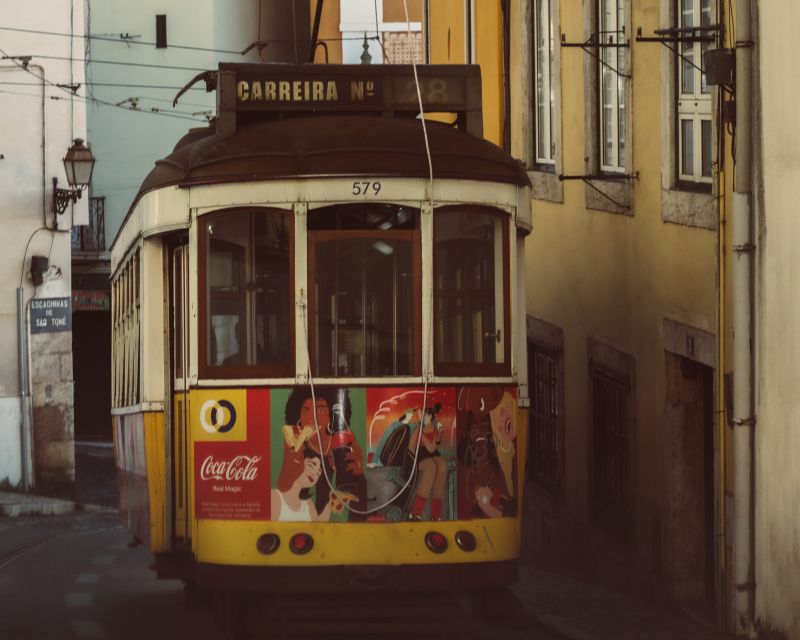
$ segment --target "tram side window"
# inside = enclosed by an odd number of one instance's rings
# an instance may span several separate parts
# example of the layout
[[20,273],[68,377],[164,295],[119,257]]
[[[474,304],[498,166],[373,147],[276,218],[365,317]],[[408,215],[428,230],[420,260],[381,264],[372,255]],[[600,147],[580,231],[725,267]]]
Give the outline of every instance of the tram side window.
[[119,268],[113,279],[112,288],[112,331],[113,335],[112,346],[112,405],[116,408],[134,406],[140,402],[140,308],[139,249],[136,249],[123,266]]
[[291,214],[274,210],[257,209],[229,211],[208,215],[202,224],[201,253],[201,268],[204,272],[203,293],[203,375],[219,377],[286,376],[293,374],[293,309],[291,237]]
[[310,211],[308,215],[310,303],[312,362],[315,375],[334,377],[397,376],[417,374],[420,370],[420,265],[419,210],[406,207],[375,203],[330,206]]
[[447,375],[505,375],[510,372],[508,292],[508,215],[487,209],[464,207],[438,208],[434,215],[434,284],[435,365],[437,373]]

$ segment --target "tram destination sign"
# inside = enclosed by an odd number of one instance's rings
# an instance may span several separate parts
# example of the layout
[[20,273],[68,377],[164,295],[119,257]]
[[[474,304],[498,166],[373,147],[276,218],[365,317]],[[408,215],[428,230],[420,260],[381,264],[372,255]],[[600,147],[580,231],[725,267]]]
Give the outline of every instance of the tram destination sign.
[[419,97],[413,68],[409,65],[269,65],[224,63],[219,66],[218,91],[218,129],[235,130],[237,114],[249,113],[248,122],[257,112],[309,112],[372,112],[389,116],[401,113],[416,115],[419,111],[419,98],[427,112],[450,112],[464,116],[466,126],[470,119],[481,120],[481,86],[480,69],[475,65],[418,65]]
[[32,334],[71,331],[71,301],[69,297],[60,297],[58,298],[48,298],[34,299],[30,301],[30,329]]

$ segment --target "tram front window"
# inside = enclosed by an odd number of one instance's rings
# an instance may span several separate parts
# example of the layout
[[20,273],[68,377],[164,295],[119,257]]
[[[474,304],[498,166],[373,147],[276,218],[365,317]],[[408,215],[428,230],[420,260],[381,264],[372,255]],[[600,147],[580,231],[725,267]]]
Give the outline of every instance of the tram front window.
[[434,211],[435,355],[437,373],[448,375],[506,375],[509,371],[508,272],[508,220],[507,215],[486,209],[462,207],[446,207]]
[[221,377],[246,377],[260,375],[291,375],[292,311],[290,231],[291,215],[282,212],[260,209],[226,212],[208,216],[201,227],[203,231],[201,261],[205,276],[203,289],[204,323],[204,352],[202,360],[206,374]]
[[313,288],[310,298],[313,354],[312,361],[316,375],[336,377],[392,376],[411,375],[419,371],[420,314],[419,309],[420,265],[419,210],[394,205],[358,204],[326,207],[310,211],[308,217],[309,241],[309,280]]

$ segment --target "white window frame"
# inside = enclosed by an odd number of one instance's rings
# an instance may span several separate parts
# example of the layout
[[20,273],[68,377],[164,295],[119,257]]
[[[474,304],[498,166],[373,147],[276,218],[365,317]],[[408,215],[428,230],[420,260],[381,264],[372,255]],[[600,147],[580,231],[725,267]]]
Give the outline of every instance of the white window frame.
[[[684,183],[711,184],[713,175],[712,165],[713,157],[712,89],[705,82],[705,74],[690,64],[685,58],[690,60],[696,65],[702,68],[702,54],[710,45],[697,42],[680,45],[681,56],[676,56],[675,74],[677,90],[676,129],[677,149],[676,158],[678,181]],[[707,25],[712,23],[714,12],[714,0],[675,0],[676,25],[680,27]],[[685,144],[684,123],[689,123],[692,145],[689,168],[684,161],[684,150]],[[684,86],[689,79],[686,74],[691,74],[691,92],[684,92]],[[704,123],[708,123],[708,135],[704,141],[702,134]],[[704,4],[707,8],[707,20],[703,20],[702,10]],[[707,159],[707,163],[703,163],[704,153]]]
[[[624,173],[626,169],[627,155],[629,155],[627,116],[629,87],[627,75],[629,49],[621,47],[598,47],[598,54],[598,144],[598,164],[602,172],[615,173]],[[597,0],[597,37],[601,43],[623,43],[628,30],[626,25],[627,11],[626,0]],[[604,105],[608,104],[610,114],[610,136],[605,137],[606,121]],[[612,79],[611,91],[606,90],[604,80],[609,74]],[[610,160],[606,156],[606,149],[610,146],[610,152]],[[605,20],[608,13],[609,19]]]
[[465,60],[467,64],[477,64],[476,45],[476,13],[475,0],[465,0]]
[[533,56],[534,94],[533,115],[534,147],[533,152],[536,165],[555,165],[554,107],[555,109],[553,29],[552,0],[533,0],[532,29],[533,43],[531,48]]

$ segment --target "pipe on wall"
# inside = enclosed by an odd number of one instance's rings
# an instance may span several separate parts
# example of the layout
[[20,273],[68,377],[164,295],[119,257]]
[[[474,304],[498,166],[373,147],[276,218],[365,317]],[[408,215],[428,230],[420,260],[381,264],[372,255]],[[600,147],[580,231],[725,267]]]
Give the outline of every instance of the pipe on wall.
[[29,491],[33,488],[32,475],[30,397],[28,382],[28,361],[26,307],[23,287],[18,287],[17,292],[17,322],[18,344],[18,374],[21,418],[20,427],[22,486],[24,491]]
[[755,594],[754,547],[754,437],[755,427],[753,293],[755,247],[754,240],[752,206],[752,142],[752,110],[751,97],[753,66],[753,47],[751,22],[752,0],[736,0],[735,30],[736,36],[736,114],[735,163],[732,225],[733,261],[732,267],[734,396],[733,400],[734,510],[734,582],[733,605],[735,616],[735,630],[737,634],[749,635],[753,634]]

